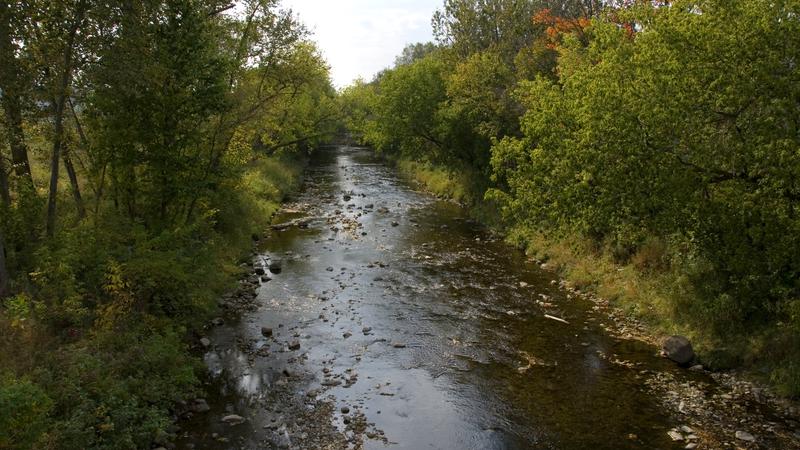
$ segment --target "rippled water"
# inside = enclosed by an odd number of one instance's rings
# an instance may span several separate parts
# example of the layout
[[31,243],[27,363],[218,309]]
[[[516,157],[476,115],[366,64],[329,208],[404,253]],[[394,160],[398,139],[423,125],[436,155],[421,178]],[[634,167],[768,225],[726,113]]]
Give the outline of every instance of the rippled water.
[[[417,192],[396,177],[395,173],[365,150],[342,147],[318,153],[309,170],[305,187],[296,200],[306,210],[282,215],[277,221],[313,216],[309,228],[275,232],[264,244],[264,255],[283,259],[283,270],[258,290],[259,309],[216,329],[211,336],[215,349],[204,357],[216,380],[211,389],[221,393],[210,399],[212,414],[195,418],[188,426],[189,435],[180,445],[199,448],[268,448],[274,411],[269,406],[270,391],[287,384],[299,396],[322,385],[326,370],[344,384],[327,388],[319,396],[361,412],[389,441],[365,438],[364,448],[423,449],[567,449],[678,448],[665,433],[676,424],[656,399],[643,388],[640,368],[673,370],[649,345],[610,336],[603,328],[610,321],[585,300],[571,299],[553,283],[554,276],[526,260],[523,255],[485,233],[462,208]],[[221,414],[242,414],[249,422],[235,428],[219,423]],[[273,327],[275,338],[262,337],[261,327]],[[299,340],[300,351],[287,350],[288,342]],[[337,412],[329,419],[341,427],[342,416]],[[545,318],[545,314],[564,319],[567,323]],[[215,432],[228,443],[208,437]]]

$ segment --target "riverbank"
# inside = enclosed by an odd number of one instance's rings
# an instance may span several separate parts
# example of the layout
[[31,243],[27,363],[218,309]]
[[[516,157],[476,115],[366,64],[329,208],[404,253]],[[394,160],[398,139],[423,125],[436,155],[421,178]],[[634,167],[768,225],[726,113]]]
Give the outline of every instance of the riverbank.
[[691,341],[697,355],[697,361],[707,369],[717,372],[728,372],[770,387],[779,397],[796,398],[800,393],[800,380],[797,366],[800,362],[791,342],[797,338],[796,332],[779,323],[748,333],[735,333],[722,337],[709,332],[712,326],[701,327],[687,316],[692,310],[684,305],[691,304],[692,289],[686,276],[670,267],[665,243],[654,240],[645,245],[625,264],[616,263],[609,251],[581,237],[549,234],[517,225],[501,226],[498,210],[487,212],[491,207],[476,193],[470,193],[470,178],[463,174],[429,164],[403,159],[391,161],[403,176],[435,195],[462,203],[475,211],[474,216],[505,237],[507,241],[547,268],[559,274],[570,287],[591,293],[616,308],[618,316],[643,325],[646,331],[638,337],[656,346],[668,335],[686,335]]
[[[258,158],[245,166],[242,176],[228,185],[219,186],[210,204],[202,207],[213,215],[200,217],[181,228],[154,237],[120,217],[107,215],[97,219],[103,223],[83,223],[40,250],[40,269],[33,275],[40,298],[49,298],[61,293],[69,300],[62,305],[50,305],[45,315],[42,303],[25,295],[18,295],[5,303],[9,313],[0,322],[0,405],[0,448],[149,448],[153,443],[166,446],[179,430],[172,424],[183,400],[198,397],[205,368],[193,349],[203,347],[203,329],[219,312],[218,298],[235,284],[243,270],[239,265],[252,250],[254,240],[267,226],[283,199],[299,185],[306,159],[301,156]],[[96,315],[85,305],[95,305]]]

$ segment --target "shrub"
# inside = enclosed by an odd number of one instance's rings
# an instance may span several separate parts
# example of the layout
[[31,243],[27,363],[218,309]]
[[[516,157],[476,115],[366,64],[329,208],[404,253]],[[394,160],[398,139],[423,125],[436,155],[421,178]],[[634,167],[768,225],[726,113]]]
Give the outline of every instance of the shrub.
[[20,449],[33,448],[51,424],[49,416],[53,407],[53,402],[41,388],[27,379],[18,379],[9,374],[2,374],[0,378],[0,449]]

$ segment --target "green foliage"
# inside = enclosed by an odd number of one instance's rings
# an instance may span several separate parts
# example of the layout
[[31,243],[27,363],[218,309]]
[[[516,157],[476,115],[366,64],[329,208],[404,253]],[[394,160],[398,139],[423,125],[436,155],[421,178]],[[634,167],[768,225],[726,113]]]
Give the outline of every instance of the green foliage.
[[[48,437],[51,446],[58,448],[126,448],[130,449],[147,447],[157,435],[164,432],[170,423],[169,411],[175,402],[194,392],[197,381],[195,373],[199,365],[187,355],[179,333],[168,329],[157,333],[146,325],[124,325],[112,332],[104,331],[97,334],[92,341],[66,347],[47,363],[58,371],[42,374],[41,384],[49,387],[54,400],[59,406],[58,417]],[[145,323],[153,321],[145,316],[138,319]],[[138,343],[132,349],[130,342]]]
[[[799,333],[791,306],[800,292],[800,247],[798,138],[800,78],[797,71],[800,5],[792,1],[719,0],[655,2],[448,0],[433,19],[438,48],[423,58],[401,58],[403,64],[383,72],[370,83],[360,83],[342,92],[349,127],[361,141],[402,159],[414,159],[413,172],[439,189],[448,189],[429,169],[431,163],[443,172],[470,174],[483,198],[498,205],[509,229],[524,240],[536,235],[587,243],[578,249],[558,244],[536,246],[604,262],[597,268],[565,256],[574,278],[626,300],[632,311],[656,310],[663,328],[691,334],[714,365],[749,364],[774,369],[773,382],[797,396],[797,352],[775,352],[769,348],[795,346]],[[643,298],[656,291],[657,302]],[[646,293],[635,285],[650,285]]]
[[[150,0],[138,2],[80,2],[21,2],[11,10],[0,5],[0,17],[11,20],[9,32],[0,20],[0,46],[5,60],[0,74],[4,111],[0,126],[0,163],[11,149],[14,162],[29,152],[33,185],[15,175],[3,193],[0,215],[0,256],[0,297],[0,357],[4,367],[0,383],[0,448],[75,449],[145,449],[168,434],[175,403],[195,395],[202,366],[185,341],[216,312],[217,300],[240,273],[237,263],[253,246],[251,235],[264,230],[286,193],[297,186],[307,154],[337,131],[338,107],[326,63],[293,14],[280,9],[277,0],[241,0],[235,12],[222,0]],[[49,159],[54,148],[73,160],[72,172],[51,184],[57,204],[75,203],[75,210],[59,207],[54,236],[43,237],[45,176],[58,166]],[[52,128],[57,116],[63,119],[60,138]],[[60,115],[53,99],[65,94]]]
[[53,406],[53,402],[42,389],[26,379],[17,379],[5,373],[0,379],[0,448],[7,449],[22,449],[34,447],[41,435],[49,426],[49,414]]
[[436,45],[431,42],[421,43],[410,44],[405,47],[400,55],[395,60],[395,66],[399,66],[411,64],[435,52],[437,49]]
[[620,13],[624,20],[639,24],[641,30],[632,36],[610,19],[596,19],[588,31],[588,45],[568,37],[560,49],[559,80],[540,79],[521,84],[518,94],[527,111],[522,119],[523,139],[507,138],[493,147],[494,176],[508,187],[490,194],[503,200],[508,219],[535,228],[556,228],[608,243],[621,263],[646,250],[651,235],[670,239],[672,266],[692,279],[694,301],[682,304],[680,319],[719,337],[751,331],[784,319],[782,304],[797,295],[799,269],[796,256],[800,250],[795,180],[800,161],[788,148],[799,145],[794,128],[798,110],[786,107],[785,98],[797,96],[797,71],[790,68],[797,55],[785,45],[800,34],[796,21],[789,19],[798,10],[785,3],[705,1],[697,8],[696,2],[674,2],[671,7],[640,6]]

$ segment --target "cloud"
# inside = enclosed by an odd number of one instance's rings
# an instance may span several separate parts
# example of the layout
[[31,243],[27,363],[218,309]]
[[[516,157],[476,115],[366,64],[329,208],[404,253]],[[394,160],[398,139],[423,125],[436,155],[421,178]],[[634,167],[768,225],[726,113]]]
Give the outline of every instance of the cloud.
[[334,84],[339,87],[347,85],[357,78],[371,79],[377,72],[392,65],[394,59],[408,43],[431,41],[432,37],[430,20],[438,5],[437,1],[413,0],[337,0],[283,0],[283,6],[292,9],[314,34],[314,38],[331,66]]

